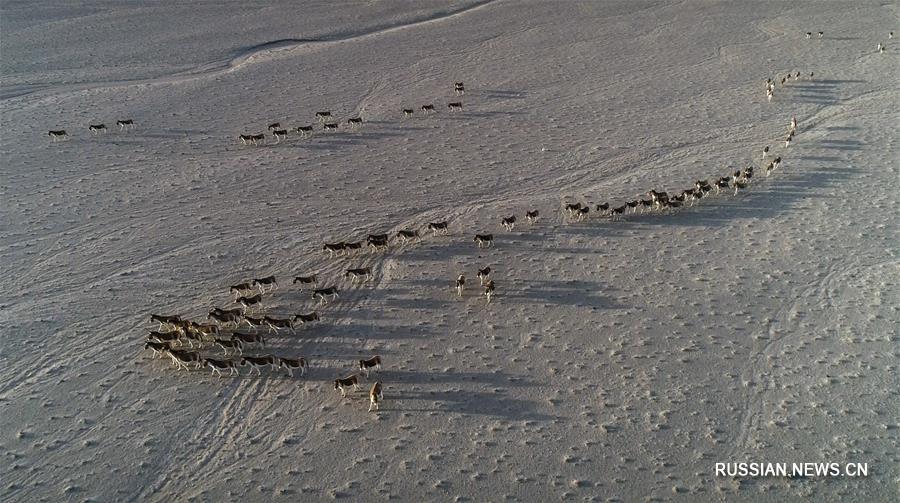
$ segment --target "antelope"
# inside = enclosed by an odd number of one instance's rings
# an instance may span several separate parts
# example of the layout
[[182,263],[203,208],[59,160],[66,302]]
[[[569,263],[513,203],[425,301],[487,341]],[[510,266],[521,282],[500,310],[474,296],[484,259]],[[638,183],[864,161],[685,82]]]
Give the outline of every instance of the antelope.
[[241,134],[239,137],[243,145],[250,144],[257,145],[260,141],[264,142],[266,137],[262,134],[253,134],[247,135]]
[[347,125],[352,128],[357,127],[361,125],[363,121],[361,117],[357,117],[355,118],[351,118],[347,119]]
[[317,274],[313,274],[308,276],[296,276],[293,280],[293,284],[301,283],[301,292],[302,290],[302,285],[311,285],[315,286],[317,283]]
[[167,344],[173,342],[178,342],[181,338],[181,332],[178,331],[174,332],[151,332],[147,336],[147,342],[154,342],[163,344]]
[[448,234],[449,230],[448,222],[445,221],[441,222],[432,222],[428,224],[428,230],[432,231],[434,236],[437,236],[438,233],[445,235]]
[[338,123],[324,123],[323,126],[323,130],[337,130],[338,128]]
[[507,217],[502,219],[501,223],[504,228],[508,231],[512,231],[514,229],[516,221],[516,217],[513,215],[514,216]]
[[606,212],[608,211],[610,207],[609,203],[603,203],[601,204],[597,204],[595,209],[598,213],[601,212]]
[[315,117],[321,122],[325,122],[326,120],[327,119],[332,117],[332,115],[330,111],[318,111],[320,112],[316,112]]
[[150,349],[153,353],[154,357],[161,356],[171,349],[170,345],[165,342],[160,342],[148,340],[145,344],[145,349]]
[[495,290],[495,284],[493,280],[489,280],[484,286],[484,294],[486,298],[488,303],[490,303]]
[[823,31],[819,31],[818,34],[818,38],[823,38],[824,34],[824,32]]
[[130,119],[126,120],[117,120],[116,125],[121,129],[119,130],[133,129],[135,126],[134,121]]
[[297,322],[299,321],[302,324],[310,323],[316,321],[320,320],[319,314],[315,311],[307,314],[295,314],[292,319],[292,321]]
[[274,122],[276,123],[269,124],[267,128],[269,131],[273,131],[281,129],[281,125],[280,122]]
[[791,134],[789,134],[785,140],[785,148],[787,148],[790,146],[792,139],[793,135]]
[[626,208],[627,208],[626,204],[616,208],[612,208],[610,212],[610,213],[613,217],[624,214]]
[[493,243],[493,234],[476,234],[473,240],[479,248],[487,247],[491,247]]
[[460,297],[463,295],[463,291],[465,286],[465,276],[462,274],[460,274],[457,279],[456,282],[456,288],[458,296]]
[[371,270],[372,269],[368,267],[363,268],[347,269],[345,273],[345,278],[348,277],[353,281],[362,280],[363,282],[367,282],[371,280],[373,276]]
[[266,325],[264,318],[256,318],[244,315],[241,318],[239,325],[245,323],[247,324],[249,328],[254,329],[258,329]]
[[290,329],[293,333],[294,329],[292,319],[280,319],[267,316],[264,316],[263,320],[266,325],[273,331],[277,333],[279,329]]
[[253,356],[242,356],[240,365],[243,366],[249,365],[253,368],[250,372],[251,374],[254,369],[256,371],[258,376],[261,376],[261,367],[274,367],[278,365],[278,361],[275,356],[267,355],[255,357]]
[[282,358],[277,359],[279,360],[278,367],[281,368],[286,368],[290,377],[293,377],[293,373],[294,369],[299,369],[301,377],[305,376],[308,369],[308,363],[306,359],[302,357],[295,359]]
[[212,311],[207,315],[207,319],[213,320],[221,324],[232,323],[236,325],[242,320],[242,315],[238,309],[238,314],[230,311],[219,311]]
[[344,249],[349,252],[354,251],[360,250],[362,248],[362,244],[361,242],[357,242],[349,243],[351,242],[348,242],[344,243]]
[[173,315],[169,316],[152,314],[150,316],[151,321],[157,321],[159,324],[159,330],[161,330],[166,326],[173,327],[182,322],[182,318],[178,315]]
[[358,361],[358,367],[359,371],[365,374],[368,379],[370,369],[381,370],[381,361],[380,356],[376,355],[368,359]]
[[313,126],[309,125],[310,126],[300,126],[296,127],[296,131],[303,137],[305,138],[311,136],[313,132]]
[[313,290],[312,298],[317,299],[320,304],[327,304],[329,296],[333,300],[339,298],[338,290],[334,287],[327,287],[329,288],[317,289]]
[[433,104],[429,104],[427,105],[422,105],[421,108],[422,112],[426,113],[431,112],[435,112],[435,108]]
[[414,110],[412,109],[402,109],[402,111],[405,119],[406,118],[410,117],[414,114]]
[[269,277],[253,279],[251,280],[251,284],[259,289],[260,293],[266,293],[266,291],[273,291],[277,289],[278,285],[275,276],[269,276]]
[[272,133],[276,140],[276,143],[279,143],[281,139],[283,139],[287,137],[288,131],[285,129],[279,129],[272,131]]
[[537,221],[539,217],[539,213],[538,209],[533,211],[526,211],[526,219],[530,225],[534,225]]
[[328,253],[330,258],[333,258],[335,254],[342,254],[345,249],[345,242],[340,242],[336,243],[324,243],[322,250]]
[[242,355],[243,343],[238,339],[216,339],[215,344],[222,348],[225,355],[228,356],[228,349],[234,349],[238,354]]
[[418,231],[410,230],[399,230],[396,236],[398,239],[404,243],[407,243],[411,241],[419,240],[419,235]]
[[238,297],[253,290],[254,286],[251,282],[243,282],[229,287],[229,291],[237,297]]
[[377,411],[379,408],[379,402],[383,401],[382,386],[381,382],[377,382],[373,384],[373,385],[369,393],[370,401],[370,405],[368,411],[370,413],[373,409]]
[[212,324],[202,324],[191,321],[185,323],[184,327],[188,332],[192,332],[201,336],[214,336],[219,334],[219,326]]
[[642,215],[645,209],[650,210],[652,210],[652,204],[653,206],[652,200],[647,200],[641,199],[639,201],[641,208]]
[[571,204],[566,204],[564,208],[567,213],[571,217],[575,216],[576,212],[580,210],[582,208],[582,204],[580,203],[569,203]]
[[57,141],[68,139],[69,137],[65,130],[49,130],[48,135],[52,141],[56,142]]
[[492,271],[490,266],[478,270],[477,277],[480,283],[480,286],[484,286],[484,281],[489,278]]
[[455,87],[455,92],[457,96],[461,96],[465,94],[465,90],[464,86],[459,86]]
[[458,110],[462,110],[463,106],[461,102],[452,102],[447,105],[449,110],[451,111]]
[[261,347],[265,347],[265,340],[263,334],[251,334],[240,332],[232,332],[232,339],[240,341],[242,346],[253,344],[257,344]]
[[262,300],[262,294],[258,294],[250,297],[244,296],[238,297],[235,302],[242,305],[246,309],[248,309],[252,306],[261,306]]
[[762,159],[765,160],[768,156],[770,149],[769,145],[765,146],[762,152]]
[[806,32],[806,39],[811,39],[812,33],[813,32]]
[[576,220],[581,221],[583,221],[587,216],[589,212],[589,206],[584,206],[576,212],[575,215]]
[[384,238],[373,239],[371,238],[367,239],[367,245],[375,251],[382,250],[386,250],[389,245],[388,239],[386,237]]
[[197,368],[201,368],[201,358],[199,353],[189,351],[175,350],[169,350],[168,353],[174,365],[179,368],[183,368],[189,371],[188,364],[193,364]]
[[106,133],[107,131],[105,124],[99,124],[95,125],[89,125],[89,130],[93,136],[102,133]]
[[204,365],[212,368],[212,373],[221,377],[223,377],[221,370],[229,370],[229,376],[240,375],[238,370],[234,361],[230,360],[222,360],[207,358],[202,360]]
[[345,378],[336,379],[334,382],[334,389],[336,390],[340,389],[342,397],[346,397],[346,390],[352,387],[356,390],[360,389],[359,388],[359,380],[357,374],[353,374]]

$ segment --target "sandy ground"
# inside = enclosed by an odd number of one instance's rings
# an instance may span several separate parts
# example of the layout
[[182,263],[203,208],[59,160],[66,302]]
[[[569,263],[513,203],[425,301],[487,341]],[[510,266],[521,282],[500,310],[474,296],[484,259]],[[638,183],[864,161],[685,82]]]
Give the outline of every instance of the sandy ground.
[[[5,2],[0,12],[3,131],[0,141],[0,274],[6,287],[0,306],[0,497],[6,501],[311,501],[339,498],[364,501],[719,501],[896,501],[900,495],[898,180],[900,50],[897,5],[889,2],[498,2],[277,2],[258,7],[242,2],[53,3]],[[265,353],[311,360],[308,376],[289,378],[283,370],[219,379],[206,370],[178,371],[143,349],[151,312],[202,319],[212,306],[232,307],[229,284],[275,274],[282,288],[265,298],[264,313],[281,317],[317,308],[310,295],[289,284],[292,276],[314,272],[342,296],[320,310],[322,323],[270,338]],[[561,209],[566,202],[622,204],[651,189],[675,191],[754,163],[766,144],[785,161],[769,178],[756,174],[747,191],[705,199],[678,212],[570,222]],[[715,462],[868,462],[868,478],[736,478],[714,476]],[[361,128],[245,147],[236,136],[265,131],[266,124],[307,125],[319,109],[366,121]],[[386,401],[370,414],[365,390],[342,400],[331,381],[353,372],[354,361],[377,353],[385,363],[379,374]],[[413,228],[424,230],[421,242],[329,260],[321,243]],[[480,296],[475,271],[491,265],[498,293],[490,305]],[[370,285],[353,285],[341,276],[345,268],[365,266],[376,273]],[[450,235],[433,237],[423,227],[440,219],[450,221]],[[475,232],[495,234],[495,246],[479,250],[471,240]],[[782,144],[791,116],[800,121],[792,146]],[[452,285],[458,273],[467,275],[469,288],[458,299]],[[773,102],[765,101],[765,78],[778,79]],[[51,143],[48,129],[67,129],[69,141]],[[781,76],[797,71],[815,78],[780,84]],[[524,213],[537,208],[542,216],[535,226],[524,223]],[[104,122],[111,130],[92,137],[86,125]],[[133,132],[114,129],[117,119],[134,119]],[[510,233],[499,222],[514,213],[520,222]],[[453,94],[455,81],[467,84],[464,97]],[[430,102],[438,112],[425,116],[417,108]],[[461,113],[446,110],[452,100],[465,103]]]

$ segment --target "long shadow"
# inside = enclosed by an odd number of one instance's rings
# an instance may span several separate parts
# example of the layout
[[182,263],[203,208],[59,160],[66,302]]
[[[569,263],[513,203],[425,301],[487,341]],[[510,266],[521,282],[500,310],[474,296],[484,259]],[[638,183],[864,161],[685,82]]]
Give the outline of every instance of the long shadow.
[[460,391],[403,392],[402,400],[420,400],[438,403],[436,408],[405,408],[397,410],[416,412],[436,412],[478,415],[515,420],[553,421],[562,419],[561,417],[544,414],[536,411],[537,402],[505,397],[500,393]]
[[524,91],[503,90],[495,89],[480,90],[479,95],[491,99],[524,99],[528,93]]

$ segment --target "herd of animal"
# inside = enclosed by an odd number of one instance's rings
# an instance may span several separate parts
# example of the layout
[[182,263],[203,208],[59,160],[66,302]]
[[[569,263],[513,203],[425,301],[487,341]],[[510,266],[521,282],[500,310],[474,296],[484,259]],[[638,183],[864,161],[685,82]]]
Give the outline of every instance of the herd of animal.
[[[160,325],[146,336],[145,345],[155,356],[168,357],[176,368],[185,370],[207,368],[216,376],[240,376],[239,368],[250,366],[249,375],[261,376],[263,369],[285,369],[291,378],[296,370],[304,377],[309,369],[309,362],[302,356],[287,357],[258,353],[265,348],[267,336],[288,332],[294,334],[299,326],[322,321],[319,311],[300,313],[287,317],[252,314],[263,309],[264,298],[279,288],[276,277],[271,276],[249,280],[229,287],[236,308],[212,308],[203,322],[190,321],[177,315],[150,315],[151,320]],[[564,221],[582,222],[592,214],[613,220],[623,218],[628,211],[666,213],[693,205],[705,198],[718,195],[725,189],[735,194],[747,188],[759,168],[751,165],[707,180],[697,180],[687,189],[673,192],[650,190],[641,196],[618,205],[607,202],[592,204],[583,202],[563,203]],[[368,234],[364,240],[325,242],[320,250],[330,258],[354,256],[365,248],[374,253],[387,251],[392,244],[409,245],[422,240],[421,230],[406,228],[392,234]],[[381,359],[378,355],[355,362],[355,371],[333,380],[334,388],[345,398],[349,391],[359,390],[362,379],[381,368]],[[340,298],[337,286],[320,287],[317,273],[293,277],[292,283],[302,291],[308,287],[320,307]],[[477,277],[487,303],[491,302],[497,289],[491,266],[477,269]],[[343,276],[353,284],[368,284],[375,276],[371,267],[346,268]],[[383,399],[382,382],[376,381],[369,389],[369,411],[377,410]],[[761,153],[766,177],[781,165],[780,155],[769,161],[770,147],[766,146]],[[450,234],[449,221],[429,222],[425,230],[435,237]],[[340,122],[334,122],[331,111],[319,111],[315,115],[324,130],[336,130]],[[479,249],[493,247],[494,233],[475,233],[473,241]],[[288,129],[275,122],[267,126],[277,143],[288,136]],[[518,222],[517,214],[500,217],[500,226],[508,232],[513,232]],[[258,145],[265,142],[265,134],[240,134],[241,143]],[[458,274],[455,284],[456,295],[462,297],[467,286],[465,274]],[[533,209],[525,212],[525,220],[529,226],[537,225],[541,212]],[[784,147],[788,148],[797,130],[797,121],[792,116]],[[311,137],[314,127],[309,125],[291,128],[303,137]],[[363,123],[360,116],[345,120],[348,128],[357,128]],[[768,99],[773,97],[775,82],[770,78],[765,81]],[[133,120],[117,121],[120,130],[134,128]],[[93,135],[107,132],[103,124],[89,126]],[[66,131],[49,131],[54,140],[68,138]],[[465,93],[465,84],[456,81],[454,91],[458,97]],[[798,72],[781,79],[782,86],[801,77]],[[421,106],[422,113],[428,114],[436,112],[433,103]],[[452,111],[462,109],[462,102],[450,102],[447,107]],[[412,116],[415,110],[403,108],[404,117]],[[244,354],[252,350],[255,354]]]
[[[48,130],[48,135],[53,142],[67,140],[71,138],[66,130]],[[109,128],[103,123],[98,124],[89,124],[88,128],[91,135],[96,136],[107,133]],[[120,131],[127,131],[135,128],[135,122],[131,119],[124,120],[117,120],[116,125]]]
[[[280,143],[281,139],[286,139],[290,132],[297,132],[301,138],[311,138],[315,130],[314,125],[306,125],[289,128],[283,127],[280,122],[275,122],[268,125],[268,131],[272,133],[276,143]],[[341,121],[335,120],[332,110],[323,110],[315,113],[315,118],[321,125],[323,131],[337,131],[340,127]],[[239,139],[243,145],[262,145],[266,143],[266,136],[263,132],[253,134],[239,134]],[[343,123],[350,130],[358,129],[363,123],[363,119],[359,116],[346,119]],[[428,115],[436,112],[436,106],[432,103],[420,106],[421,113]],[[463,103],[458,101],[446,103],[450,112],[463,110]],[[454,91],[458,97],[465,93],[465,87],[463,82],[455,82]],[[415,113],[415,108],[402,108],[402,113],[404,118],[412,117]]]

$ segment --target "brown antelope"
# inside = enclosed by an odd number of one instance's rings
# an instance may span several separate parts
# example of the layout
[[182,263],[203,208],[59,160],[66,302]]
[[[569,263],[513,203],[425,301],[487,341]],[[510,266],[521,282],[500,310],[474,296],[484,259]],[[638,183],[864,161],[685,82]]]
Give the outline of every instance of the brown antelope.
[[303,138],[307,138],[311,136],[313,132],[313,126],[309,125],[311,126],[300,126],[296,128],[296,130]]
[[538,209],[533,211],[527,211],[526,214],[526,219],[529,224],[534,225],[537,221],[539,217],[539,213]]
[[92,135],[95,135],[108,132],[106,127],[105,124],[98,124],[96,125],[89,125],[89,130]]
[[359,281],[367,282],[371,280],[373,275],[370,267],[363,268],[347,269],[345,273],[345,278],[350,278],[352,282]]
[[164,332],[151,331],[147,337],[147,342],[168,343],[172,343],[179,342],[182,335],[180,331]]
[[237,297],[242,296],[247,293],[254,289],[254,285],[250,282],[243,282],[238,284],[230,286],[229,291]]
[[221,324],[231,323],[236,325],[242,321],[242,310],[238,308],[228,310],[224,310],[217,308],[215,308],[209,312],[207,318],[215,321]]
[[452,102],[447,105],[449,110],[452,111],[459,111],[463,109],[463,106],[461,102]]
[[379,370],[381,369],[381,361],[380,356],[376,355],[368,359],[358,361],[358,367],[359,371],[365,374],[368,379],[370,369]]
[[317,274],[313,274],[308,276],[296,276],[293,280],[293,284],[301,283],[301,292],[304,285],[312,285],[314,288],[317,284]]
[[172,328],[182,322],[182,318],[178,315],[173,315],[169,316],[152,314],[150,316],[151,321],[155,321],[159,323],[159,330],[161,330],[167,326]]
[[277,333],[281,329],[288,329],[292,332],[294,332],[294,328],[293,323],[291,319],[280,319],[267,316],[264,316],[263,320],[266,325],[273,331]]
[[333,287],[327,287],[329,288],[317,289],[313,290],[313,298],[318,300],[320,304],[327,304],[329,296],[333,300],[338,298],[339,296],[337,288]]
[[415,241],[419,239],[419,235],[418,231],[412,230],[400,230],[395,237],[404,243],[409,243],[407,242]]
[[131,119],[127,119],[129,120],[117,120],[116,125],[121,129],[119,130],[133,129],[135,126],[135,122]]
[[405,119],[406,118],[410,117],[414,114],[414,110],[412,109],[402,109],[402,111]]
[[336,243],[324,243],[322,250],[328,253],[329,257],[333,258],[335,254],[342,255],[345,249],[345,242],[340,242]]
[[308,369],[308,364],[306,359],[302,357],[295,359],[279,358],[279,368],[286,368],[288,372],[290,377],[293,377],[293,371],[299,368],[301,377],[305,376]]
[[462,297],[465,284],[466,280],[464,275],[460,274],[457,279],[456,282],[456,288],[458,296]]
[[145,344],[145,349],[150,349],[153,353],[154,357],[163,356],[170,350],[172,349],[168,343],[164,342],[160,342],[149,340]]
[[229,370],[229,376],[236,375],[240,375],[238,370],[234,361],[230,360],[222,360],[207,358],[202,360],[204,365],[211,368],[213,374],[223,377],[222,370]]
[[276,123],[269,124],[267,128],[270,131],[281,129],[281,125],[280,122],[274,122]]
[[342,397],[346,397],[346,390],[352,387],[356,390],[360,389],[359,388],[359,378],[355,373],[345,378],[339,378],[334,381],[334,390],[340,390]]
[[514,229],[516,221],[516,217],[514,215],[509,217],[503,218],[501,222],[503,227],[508,231],[512,231]]
[[169,350],[168,353],[171,358],[174,365],[179,368],[183,368],[189,371],[188,364],[193,364],[197,368],[201,368],[202,364],[202,360],[199,354],[191,351],[175,350]]
[[428,104],[426,105],[422,105],[421,108],[422,112],[426,113],[431,112],[436,112],[435,108],[433,104]]
[[265,141],[265,134],[252,134],[248,135],[242,134],[239,137],[243,145],[250,144],[257,145],[261,142]]
[[70,139],[67,133],[65,130],[51,130],[47,133],[53,142]]
[[338,123],[334,122],[330,123],[327,122],[323,124],[323,130],[337,130],[338,128]]
[[277,358],[271,355],[266,355],[262,356],[242,356],[240,365],[242,366],[250,365],[252,368],[250,372],[251,374],[255,370],[258,376],[261,376],[261,368],[266,367],[270,367],[275,368],[279,363]]
[[495,290],[495,284],[493,280],[489,280],[484,286],[484,294],[486,298],[488,303],[490,303]]
[[380,381],[374,383],[369,393],[370,401],[370,405],[368,411],[370,413],[373,409],[377,411],[379,408],[379,404],[382,400],[383,402],[382,385]]
[[441,222],[432,222],[428,224],[428,230],[432,231],[434,236],[437,236],[438,233],[445,235],[448,234],[449,230],[448,222],[445,221]]
[[232,340],[239,340],[242,346],[253,344],[257,344],[261,347],[265,347],[265,340],[263,335],[258,333],[254,334],[245,333],[241,332],[232,332]]
[[273,291],[277,289],[278,285],[275,276],[269,276],[269,277],[254,279],[251,282],[251,284],[259,289],[260,293],[264,293]]
[[246,315],[242,315],[239,325],[245,323],[247,324],[249,328],[254,329],[258,329],[266,325],[266,322],[264,318],[257,318]]
[[262,299],[262,294],[258,294],[253,296],[248,297],[244,296],[239,297],[235,302],[242,305],[245,309],[249,309],[252,306],[261,307]]
[[223,351],[226,356],[228,355],[229,349],[235,350],[236,353],[242,355],[243,346],[242,342],[238,339],[220,339],[215,339],[215,344],[222,348]]
[[484,282],[488,279],[491,273],[491,268],[490,266],[478,270],[477,277],[480,283],[480,286],[484,286]]
[[315,311],[307,314],[295,314],[292,319],[293,322],[299,322],[302,324],[311,323],[315,321],[319,321],[321,316]]
[[488,247],[493,245],[493,234],[476,234],[473,240],[479,248]]
[[324,122],[332,117],[332,115],[330,111],[318,111],[320,112],[316,112],[315,116],[320,122]]
[[363,122],[362,118],[361,117],[358,117],[354,118],[350,118],[346,120],[348,127],[353,128],[359,127]]

